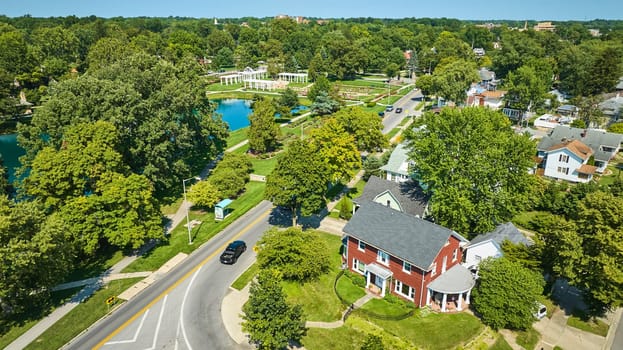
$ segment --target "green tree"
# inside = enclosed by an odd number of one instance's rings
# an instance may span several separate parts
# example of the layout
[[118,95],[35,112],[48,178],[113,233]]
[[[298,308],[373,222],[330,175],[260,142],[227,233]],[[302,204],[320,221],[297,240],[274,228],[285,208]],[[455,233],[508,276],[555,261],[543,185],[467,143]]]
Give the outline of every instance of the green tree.
[[247,134],[250,149],[259,153],[264,153],[272,151],[276,148],[278,142],[277,139],[280,134],[280,127],[275,121],[275,108],[271,100],[263,99],[262,100],[256,101],[253,106],[253,112],[249,117],[250,124]]
[[[580,119],[575,119],[571,122],[570,126],[574,128],[578,128],[583,129],[587,128],[587,126],[584,120]],[[623,129],[621,129],[622,132],[620,133],[623,133]],[[609,130],[610,132],[610,127]]]
[[249,300],[243,307],[243,320],[242,327],[244,331],[249,333],[250,342],[255,344],[259,349],[276,350],[285,348],[291,340],[298,341],[304,336],[306,331],[301,305],[290,306],[287,302],[279,281],[281,277],[273,271],[267,270],[261,270],[256,281],[251,281]]
[[421,90],[422,90],[422,93],[426,96],[430,95],[433,91],[433,76],[431,75],[422,75],[418,77],[416,81],[415,86]]
[[384,165],[378,157],[373,156],[369,156],[363,161],[362,165],[364,172],[363,177],[364,181],[368,181],[371,176],[375,176],[380,177],[381,173],[380,167]]
[[347,196],[343,196],[339,203],[338,204],[339,213],[339,217],[346,220],[350,220],[352,216],[352,202]]
[[276,269],[284,279],[302,282],[309,281],[317,278],[324,273],[330,268],[328,248],[316,231],[303,231],[299,228],[295,227],[291,227],[284,230],[273,228],[265,232],[261,239],[258,242],[259,251],[257,257],[257,261],[260,269]]
[[466,234],[488,232],[493,229],[495,223],[508,221],[530,201],[534,186],[534,177],[527,175],[527,170],[533,165],[532,157],[535,153],[535,145],[524,135],[518,135],[513,132],[507,117],[500,113],[486,108],[473,107],[460,110],[444,108],[439,115],[429,113],[424,115],[421,123],[427,127],[406,133],[406,137],[410,142],[410,159],[414,161],[414,168],[422,182],[426,184],[427,191],[431,194],[431,211],[436,223]]
[[615,123],[610,125],[608,128],[608,132],[623,134],[623,123],[619,122],[620,123]]
[[448,101],[452,101],[458,104],[463,104],[467,96],[466,92],[470,85],[479,79],[476,68],[474,63],[463,60],[453,60],[450,62],[441,62],[435,69],[433,77],[433,92],[437,95]]
[[348,180],[353,177],[357,169],[361,168],[361,157],[356,147],[356,143],[354,137],[345,131],[335,118],[331,118],[325,122],[322,126],[311,131],[311,144],[325,163],[331,181],[336,183],[342,180]]
[[212,65],[217,71],[223,67],[230,67],[234,65],[234,54],[232,50],[228,47],[223,47],[218,51],[216,55],[212,61]]
[[317,115],[325,115],[333,113],[339,110],[340,104],[337,100],[334,99],[324,91],[321,91],[316,97],[313,102],[311,108],[312,112]]
[[279,99],[279,104],[288,108],[291,109],[299,106],[298,94],[292,88],[288,87],[285,91],[281,93],[281,95]]
[[208,179],[208,182],[218,189],[221,195],[225,198],[233,198],[238,196],[245,188],[245,183],[248,181],[249,177],[248,173],[243,173],[235,168],[223,167],[219,169],[215,169]]
[[512,262],[504,258],[492,259],[490,258],[480,263],[478,284],[474,291],[472,305],[482,316],[483,322],[495,329],[505,328],[518,329],[528,329],[535,320],[534,314],[537,310],[537,301],[543,291],[545,283],[541,275],[522,266],[518,263]]
[[582,96],[578,96],[571,99],[571,103],[575,105],[579,110],[578,115],[584,122],[587,126],[592,127],[599,127],[606,122],[607,118],[599,107],[600,100],[599,96],[590,96],[586,97]]
[[505,89],[509,92],[504,96],[504,100],[508,102],[512,108],[518,109],[522,111],[530,111],[535,109],[535,107],[542,104],[546,96],[548,86],[547,82],[541,80],[534,69],[529,66],[522,66],[515,71],[509,73],[505,82]]
[[385,348],[383,344],[382,338],[380,336],[373,334],[368,334],[364,340],[364,341],[360,349],[361,350],[384,350]]
[[315,101],[317,97],[322,93],[320,92],[324,92],[328,95],[332,94],[331,93],[331,85],[328,79],[323,75],[319,75],[315,80],[314,84],[310,88],[308,92],[307,96],[311,101]]
[[338,111],[333,116],[336,120],[346,132],[354,136],[358,151],[375,152],[388,147],[387,137],[382,133],[383,125],[379,117],[373,112],[368,112],[358,106],[344,108]]
[[202,207],[211,208],[222,199],[222,197],[218,189],[213,184],[208,181],[200,181],[189,188],[188,193],[188,200],[197,206]]
[[387,77],[391,79],[396,77],[399,73],[399,66],[395,63],[390,63],[385,67],[385,71],[384,72]]
[[283,156],[279,159],[274,170],[267,178],[265,197],[276,205],[285,207],[291,210],[292,216],[292,226],[296,225],[299,209],[302,215],[310,215],[319,211],[326,206],[324,195],[329,178],[328,171],[322,158],[306,141],[295,140],[290,145]]

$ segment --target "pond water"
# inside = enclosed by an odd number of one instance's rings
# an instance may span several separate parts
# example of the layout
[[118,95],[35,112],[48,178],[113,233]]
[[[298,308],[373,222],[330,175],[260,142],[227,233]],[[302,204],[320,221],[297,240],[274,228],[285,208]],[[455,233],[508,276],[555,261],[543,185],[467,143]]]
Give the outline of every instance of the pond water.
[[14,175],[15,169],[21,165],[19,161],[19,157],[25,154],[25,150],[17,145],[17,134],[7,134],[5,135],[0,135],[0,153],[2,156],[3,161],[3,165],[8,168],[9,181],[12,182],[14,179]]

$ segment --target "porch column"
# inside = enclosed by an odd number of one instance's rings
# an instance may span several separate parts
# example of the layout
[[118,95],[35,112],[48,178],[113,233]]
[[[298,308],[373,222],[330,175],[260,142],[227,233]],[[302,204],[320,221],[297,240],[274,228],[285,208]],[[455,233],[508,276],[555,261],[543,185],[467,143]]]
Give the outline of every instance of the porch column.
[[468,290],[466,295],[465,302],[465,303],[469,305],[470,303],[470,298],[471,290],[472,289]]
[[368,272],[366,276],[367,280],[366,287],[367,290],[369,288],[371,276],[371,273]]
[[447,295],[446,293],[443,293],[442,303],[441,308],[441,312],[446,312]]
[[426,301],[425,305],[428,306],[432,305],[431,304],[431,292],[430,288],[427,288],[427,292]]
[[458,301],[457,305],[457,309],[458,311],[462,311],[462,305],[463,293],[459,293]]
[[387,279],[384,279],[382,285],[381,296],[383,297],[385,296],[387,281]]

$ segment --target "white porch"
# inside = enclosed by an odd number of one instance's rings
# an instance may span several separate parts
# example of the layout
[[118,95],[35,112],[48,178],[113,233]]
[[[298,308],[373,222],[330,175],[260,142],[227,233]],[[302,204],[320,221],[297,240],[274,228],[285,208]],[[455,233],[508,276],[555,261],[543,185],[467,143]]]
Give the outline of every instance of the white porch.
[[470,303],[471,290],[475,284],[475,280],[471,272],[461,265],[457,264],[448,270],[428,285],[427,289],[426,304],[434,309],[438,309],[442,312],[455,311],[462,311],[464,306]]
[[393,274],[391,271],[377,264],[372,264],[366,265],[365,271],[366,277],[366,289],[373,291],[380,291],[380,296],[384,297],[388,287],[389,283],[389,279]]

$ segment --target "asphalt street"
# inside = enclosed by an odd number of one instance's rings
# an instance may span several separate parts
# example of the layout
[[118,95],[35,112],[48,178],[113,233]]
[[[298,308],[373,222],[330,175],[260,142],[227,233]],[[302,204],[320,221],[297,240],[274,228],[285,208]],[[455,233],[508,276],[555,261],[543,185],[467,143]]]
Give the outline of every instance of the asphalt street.
[[615,336],[612,345],[611,350],[623,350],[623,317],[622,315],[618,322],[618,326],[616,330]]
[[[263,232],[270,227],[269,220],[273,205],[267,201],[263,201],[197,250],[175,268],[151,286],[123,305],[109,316],[96,323],[80,336],[65,347],[69,349],[232,349],[243,349],[247,347],[236,344],[225,330],[220,312],[221,302],[232,282],[254,262],[255,256],[252,248]],[[221,265],[218,258],[228,243],[239,238],[247,242],[248,248],[235,265]]]
[[[403,118],[410,115],[412,116],[417,114],[413,109],[421,102],[417,101],[413,101],[411,98],[416,94],[415,90],[412,90],[404,96],[393,104],[394,108],[392,112],[386,112],[382,122],[384,127],[383,130],[383,134],[387,134],[393,129],[399,125]],[[402,113],[396,113],[396,108],[403,108]]]

